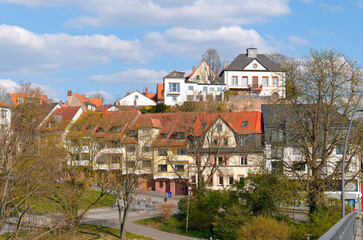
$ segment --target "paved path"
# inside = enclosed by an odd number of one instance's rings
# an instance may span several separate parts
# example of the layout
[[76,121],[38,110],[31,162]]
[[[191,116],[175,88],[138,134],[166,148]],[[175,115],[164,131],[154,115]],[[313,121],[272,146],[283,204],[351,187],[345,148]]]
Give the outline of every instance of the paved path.
[[[133,233],[140,234],[146,236],[151,237],[158,240],[195,240],[196,238],[187,237],[179,235],[169,233],[137,224],[133,223],[133,221],[144,218],[148,218],[160,215],[155,211],[151,211],[149,212],[131,212],[129,215],[126,226],[126,230]],[[118,211],[117,208],[100,208],[98,209],[93,209],[89,211],[84,219],[84,222],[105,226],[119,229]]]

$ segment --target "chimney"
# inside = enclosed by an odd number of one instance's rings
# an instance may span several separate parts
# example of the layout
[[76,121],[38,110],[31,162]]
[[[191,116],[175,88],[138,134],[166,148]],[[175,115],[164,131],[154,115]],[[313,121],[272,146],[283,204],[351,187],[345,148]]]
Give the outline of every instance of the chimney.
[[196,68],[197,67],[193,66],[193,72],[195,72]]
[[253,47],[249,48],[246,49],[248,59],[249,58],[257,58],[257,48],[251,48]]
[[146,86],[145,90],[145,94],[149,93],[148,92],[148,88]]
[[67,96],[72,96],[72,92],[73,91],[69,90],[68,89]]

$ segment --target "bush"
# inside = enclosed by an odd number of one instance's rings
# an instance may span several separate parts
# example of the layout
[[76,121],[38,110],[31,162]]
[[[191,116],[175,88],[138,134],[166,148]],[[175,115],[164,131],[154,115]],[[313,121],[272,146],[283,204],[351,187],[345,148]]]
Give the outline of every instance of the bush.
[[224,212],[222,216],[218,217],[215,226],[215,231],[217,238],[223,240],[223,239],[228,240],[236,240],[238,236],[238,228],[248,222],[251,216],[247,213],[240,207],[236,205],[234,205],[226,211]]
[[171,202],[165,202],[160,204],[159,204],[156,206],[158,210],[162,215],[163,217],[163,221],[165,224],[170,217],[174,215],[175,205],[175,203]]
[[288,225],[283,222],[279,222],[273,218],[267,217],[259,216],[253,218],[251,222],[246,224],[240,228],[239,232],[238,240],[286,240],[291,239],[291,231]]

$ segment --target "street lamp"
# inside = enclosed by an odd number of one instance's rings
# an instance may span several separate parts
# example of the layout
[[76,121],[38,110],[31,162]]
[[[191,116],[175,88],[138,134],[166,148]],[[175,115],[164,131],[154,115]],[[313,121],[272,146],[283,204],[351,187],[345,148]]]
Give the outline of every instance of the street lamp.
[[356,112],[361,99],[363,94],[363,90],[362,90],[358,99],[357,103],[354,108],[349,124],[348,130],[346,135],[345,140],[343,152],[342,164],[341,189],[341,204],[342,218],[344,218],[345,214],[345,198],[344,194],[345,188],[344,172],[345,168],[345,160],[346,156],[347,144],[350,132],[350,131],[354,117],[355,112]]

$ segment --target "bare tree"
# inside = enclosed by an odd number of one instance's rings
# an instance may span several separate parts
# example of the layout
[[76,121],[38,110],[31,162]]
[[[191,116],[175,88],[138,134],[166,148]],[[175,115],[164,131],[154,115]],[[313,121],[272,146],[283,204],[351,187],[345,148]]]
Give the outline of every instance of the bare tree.
[[208,48],[204,54],[202,56],[202,60],[206,60],[213,70],[217,75],[220,73],[221,69],[221,61],[218,53],[216,49],[212,48]]
[[[339,189],[336,183],[340,177],[342,147],[348,125],[348,120],[358,97],[358,93],[362,90],[362,70],[356,63],[345,56],[333,50],[312,50],[310,55],[299,60],[289,59],[284,63],[286,71],[286,82],[289,86],[291,91],[283,102],[288,104],[275,106],[270,117],[275,126],[271,128],[267,128],[266,135],[267,142],[271,144],[270,158],[279,158],[285,171],[302,182],[305,188],[311,213],[324,204],[324,191],[331,190],[329,186]],[[360,136],[352,133],[353,138],[349,147],[349,156],[345,168],[348,173],[349,178],[354,178],[359,172],[359,163],[357,156]],[[286,157],[287,150],[296,152]]]

